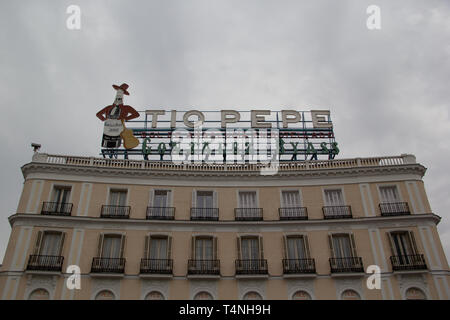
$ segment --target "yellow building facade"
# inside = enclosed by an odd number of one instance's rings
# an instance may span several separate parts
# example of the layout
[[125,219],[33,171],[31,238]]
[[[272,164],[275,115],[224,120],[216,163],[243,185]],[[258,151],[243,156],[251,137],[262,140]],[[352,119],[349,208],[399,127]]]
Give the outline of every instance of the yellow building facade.
[[[36,152],[31,162],[23,166],[24,184],[17,210],[9,219],[11,234],[0,272],[0,299],[333,299],[449,299],[449,268],[436,227],[441,218],[432,212],[422,180],[426,170],[412,155],[385,157],[281,162],[276,175],[261,175],[258,164],[175,164],[170,162],[110,159],[53,155]],[[71,288],[67,283],[73,275],[68,266],[80,267],[79,288]],[[368,286],[368,278],[379,275],[379,288]],[[381,272],[373,274],[369,266]]]

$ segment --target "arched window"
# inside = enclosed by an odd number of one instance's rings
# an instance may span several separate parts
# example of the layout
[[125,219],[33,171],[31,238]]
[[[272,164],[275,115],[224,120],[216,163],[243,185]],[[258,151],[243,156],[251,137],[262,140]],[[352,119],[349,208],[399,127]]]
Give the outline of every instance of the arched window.
[[260,294],[256,292],[252,291],[249,292],[248,292],[244,295],[243,299],[246,300],[262,300],[262,298]]
[[213,298],[211,294],[205,291],[204,291],[197,293],[194,298],[194,300],[213,300]]
[[420,289],[413,287],[414,288],[409,288],[406,292],[406,299],[409,300],[426,300],[426,296],[424,292]]
[[145,300],[164,300],[164,297],[160,292],[156,291],[152,291],[146,295]]
[[95,300],[115,300],[115,296],[114,295],[111,291],[107,290],[102,290],[96,295]]
[[305,291],[300,290],[300,291],[295,292],[292,298],[294,299],[292,300],[311,300],[311,296]]
[[33,291],[29,296],[29,300],[49,300],[49,292],[46,290],[41,288]]
[[343,291],[341,295],[342,300],[361,300],[360,295],[355,291],[351,289],[346,289],[348,290]]

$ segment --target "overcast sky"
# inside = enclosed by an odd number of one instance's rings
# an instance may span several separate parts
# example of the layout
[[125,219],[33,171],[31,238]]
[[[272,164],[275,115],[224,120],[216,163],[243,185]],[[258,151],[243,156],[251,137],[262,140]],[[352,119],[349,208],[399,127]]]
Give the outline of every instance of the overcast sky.
[[[113,102],[115,93],[110,85],[128,82],[130,94],[124,101],[139,110],[159,107],[208,110],[257,108],[279,110],[286,107],[302,110],[330,109],[340,150],[339,158],[415,154],[419,162],[428,168],[424,180],[433,211],[443,218],[438,228],[446,254],[450,257],[450,202],[449,191],[450,153],[449,87],[450,73],[450,2],[437,0],[409,1],[356,0],[352,1],[279,1],[248,0],[230,1],[193,0],[173,1],[80,1],[9,1],[3,0],[0,7],[0,69],[1,117],[0,244],[0,262],[3,257],[11,229],[7,218],[16,212],[23,181],[20,167],[32,159],[31,141],[41,143],[44,153],[96,156],[99,152],[103,124],[94,116],[97,111]],[[66,9],[71,3],[81,7],[81,30],[69,30],[66,26]],[[371,3],[381,7],[381,30],[368,30],[366,9]]]

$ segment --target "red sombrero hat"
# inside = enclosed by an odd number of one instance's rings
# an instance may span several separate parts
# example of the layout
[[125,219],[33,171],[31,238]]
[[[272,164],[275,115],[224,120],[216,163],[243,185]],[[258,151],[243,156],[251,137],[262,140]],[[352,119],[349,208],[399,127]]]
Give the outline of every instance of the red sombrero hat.
[[119,86],[112,84],[114,85],[112,85],[114,89],[119,90],[119,89],[123,91],[125,95],[129,95],[129,92],[127,90],[128,86],[129,88],[128,84],[124,83]]

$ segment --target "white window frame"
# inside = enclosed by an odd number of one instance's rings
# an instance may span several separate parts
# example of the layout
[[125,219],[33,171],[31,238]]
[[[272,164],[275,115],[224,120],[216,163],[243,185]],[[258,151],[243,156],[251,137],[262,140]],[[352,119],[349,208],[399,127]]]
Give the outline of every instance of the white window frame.
[[254,208],[262,208],[260,207],[259,190],[257,189],[237,189],[236,192],[236,199],[237,203],[236,208],[241,208],[240,205],[240,200],[239,202],[240,197],[240,193],[243,192],[255,192],[256,194],[256,207]]
[[349,205],[347,201],[344,189],[344,187],[335,186],[337,187],[326,186],[328,187],[322,187],[323,205],[324,206],[328,206],[326,199],[326,194],[325,192],[329,190],[340,190],[342,195],[343,203],[344,201],[343,206],[347,206]]
[[107,189],[107,195],[105,205],[109,205],[109,203],[111,191],[126,191],[126,198],[124,206],[128,206],[130,193],[130,187],[125,187],[117,186],[119,187],[112,186],[108,186]]
[[280,189],[280,208],[286,208],[286,205],[283,200],[283,192],[291,192],[295,191],[298,192],[300,201],[300,207],[304,207],[304,201],[301,189],[295,188],[282,188],[284,189]]
[[381,184],[377,184],[378,198],[379,196],[379,203],[383,203],[383,201],[382,194],[380,189],[383,187],[396,187],[399,198],[399,202],[408,202],[403,200],[403,196],[402,196],[400,187],[399,183],[383,183]]

